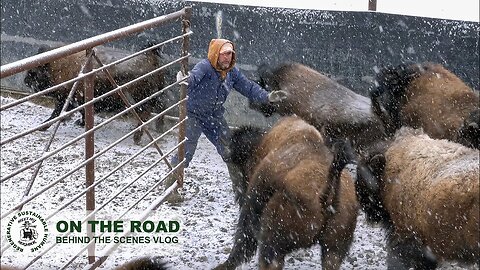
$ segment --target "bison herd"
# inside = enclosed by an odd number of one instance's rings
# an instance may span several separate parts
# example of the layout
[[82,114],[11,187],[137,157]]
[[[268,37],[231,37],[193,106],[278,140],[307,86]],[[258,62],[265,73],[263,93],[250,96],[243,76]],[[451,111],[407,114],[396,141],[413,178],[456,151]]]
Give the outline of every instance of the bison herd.
[[[237,229],[232,250],[227,260],[215,269],[234,269],[254,255],[258,249],[259,269],[282,269],[285,255],[296,249],[308,247],[318,243],[322,248],[322,269],[338,269],[349,250],[356,224],[357,207],[364,211],[369,222],[381,224],[387,234],[387,269],[435,269],[442,261],[455,261],[467,264],[480,264],[479,213],[479,149],[480,129],[479,94],[441,65],[429,63],[402,65],[380,69],[368,98],[357,94],[317,71],[298,63],[286,63],[274,68],[259,67],[260,85],[272,92],[269,104],[251,104],[251,107],[269,116],[276,113],[284,116],[269,130],[259,130],[252,127],[244,127],[234,132],[231,140],[232,162],[240,171],[244,185],[236,193],[240,207]],[[341,172],[345,165],[340,160],[356,165],[356,174],[353,181],[348,171]]]
[[[147,51],[129,60],[107,68],[108,74],[102,71],[95,73],[94,82],[94,96],[97,97],[108,94],[94,103],[94,111],[99,112],[117,112],[137,103],[141,103],[135,110],[142,122],[147,121],[151,116],[153,112],[162,112],[166,107],[166,93],[155,94],[163,89],[165,85],[165,75],[163,70],[140,80],[135,80],[139,77],[162,67],[159,49],[155,48]],[[79,52],[29,70],[24,79],[24,83],[35,92],[39,92],[77,77],[87,60],[86,52]],[[82,104],[84,100],[83,88],[83,80],[80,80],[78,86],[71,99],[67,100],[73,82],[51,92],[47,90],[46,95],[52,97],[55,102],[55,108],[51,115],[45,122],[52,120],[60,115],[64,106],[67,101],[66,111],[70,110]],[[126,56],[127,54],[115,52],[99,46],[95,51],[96,58],[101,62],[93,61],[93,67],[97,68]],[[106,94],[121,85],[126,85],[122,90],[128,105],[119,93]],[[143,133],[143,128],[134,133],[134,140],[138,145]],[[75,122],[81,126],[85,125],[85,114],[82,109],[82,120]],[[160,117],[156,124],[160,130],[163,125],[163,117]],[[47,47],[40,47],[38,54],[52,49]],[[48,129],[49,125],[42,129]]]
[[[313,69],[298,63],[285,63],[275,67],[259,67],[259,84],[272,93],[269,104],[249,104],[266,116],[277,113],[283,116],[271,129],[265,129],[249,126],[241,127],[232,134],[229,167],[236,169],[234,182],[237,201],[240,207],[237,229],[232,249],[227,259],[214,269],[234,269],[254,256],[258,250],[259,269],[282,269],[285,256],[295,250],[321,244],[323,269],[339,269],[352,243],[359,208],[364,211],[369,222],[381,224],[387,233],[387,269],[435,269],[442,261],[456,261],[468,264],[480,264],[479,213],[479,154],[480,126],[479,93],[469,87],[460,79],[441,65],[430,63],[403,64],[378,70],[375,82],[370,91],[370,98],[360,95]],[[71,78],[79,72],[85,54],[76,54],[28,71],[25,83],[37,92]],[[120,66],[110,71],[120,84],[160,66],[158,56],[153,51],[142,56],[137,64]],[[137,101],[149,96],[163,88],[163,78],[161,74],[133,85],[125,90]],[[111,110],[125,107],[116,95],[95,104],[97,110]],[[69,91],[65,88],[52,94],[58,103],[49,120],[59,115]],[[98,96],[114,88],[102,74],[95,78],[95,92]],[[139,109],[146,120],[153,108],[159,107],[158,99],[152,99]],[[356,174],[343,170],[347,163],[356,165]],[[81,98],[77,95],[74,101],[81,103]]]

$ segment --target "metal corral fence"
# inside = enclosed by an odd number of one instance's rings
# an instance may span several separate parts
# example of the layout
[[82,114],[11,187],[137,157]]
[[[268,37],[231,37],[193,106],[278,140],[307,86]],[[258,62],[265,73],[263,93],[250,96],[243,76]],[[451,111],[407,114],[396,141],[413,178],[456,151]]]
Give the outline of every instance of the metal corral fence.
[[[2,115],[8,110],[15,110],[39,97],[59,91],[71,90],[60,114],[43,123],[33,127],[27,126],[25,130],[14,133],[8,132],[7,124],[2,118],[2,135],[0,144],[3,152],[1,180],[2,189],[17,194],[6,194],[2,192],[2,207],[1,220],[4,225],[18,213],[26,209],[34,209],[41,214],[46,222],[85,199],[85,216],[76,218],[81,219],[83,225],[89,221],[95,220],[96,215],[101,209],[113,208],[112,202],[122,194],[128,193],[131,187],[139,184],[140,179],[144,180],[146,174],[155,169],[163,162],[167,166],[159,181],[150,181],[143,195],[135,198],[125,195],[132,200],[116,212],[122,213],[111,219],[118,220],[128,217],[131,211],[142,211],[139,220],[145,220],[152,211],[160,205],[173,190],[183,185],[183,174],[186,108],[186,83],[188,67],[191,8],[186,7],[181,10],[44,52],[25,59],[1,66],[1,78],[44,65],[80,52],[85,52],[86,62],[82,64],[80,73],[72,79],[59,83],[37,93],[18,99],[4,99],[0,108]],[[172,38],[159,43],[153,43],[144,49],[109,63],[103,63],[96,53],[99,46],[156,28],[180,21],[181,34],[172,34]],[[178,44],[181,56],[128,82],[118,85],[115,75],[110,71],[115,69],[119,64],[164,46]],[[126,89],[152,76],[158,76],[164,69],[176,67],[184,76],[141,100],[135,101]],[[133,130],[125,130],[125,134],[102,149],[97,149],[95,135],[107,129],[110,122],[130,113],[141,124]],[[104,249],[98,250],[94,242],[84,245],[62,267],[67,268],[78,258],[88,256],[88,262],[76,262],[77,267],[82,263],[89,269],[97,268],[119,244],[105,245]],[[112,185],[109,179],[143,153],[153,149],[156,154],[151,164],[140,163],[135,165],[139,172],[125,183],[118,183],[117,190],[106,195],[105,185]],[[133,154],[120,153],[122,160],[113,165],[101,159],[109,151],[114,151],[116,146],[139,131],[144,131],[150,141],[144,146],[138,145]],[[140,106],[150,100],[158,98],[163,92],[180,89],[180,99],[148,120],[142,119]],[[61,134],[61,123],[80,110],[84,110],[85,120],[85,131],[57,148],[55,144]],[[100,122],[94,118],[94,104],[112,95],[120,97],[126,109],[108,118],[103,118]],[[29,150],[23,153],[27,156],[15,156],[15,162],[3,159],[14,145],[23,145],[52,125],[49,135],[43,134],[45,145],[36,153]],[[148,129],[149,125],[174,109],[178,109],[178,120],[170,129],[156,136]],[[73,174],[80,174],[85,180],[85,186],[77,182],[73,186],[79,190],[71,197],[58,197],[54,195],[62,190],[72,188]],[[178,143],[166,151],[162,150],[161,139],[178,128]],[[24,268],[40,269],[36,266],[57,244],[41,248],[41,253],[29,262]],[[111,83],[109,91],[99,96],[95,92],[97,79],[100,74]],[[163,181],[172,174],[178,175],[176,182],[159,195],[152,196]],[[54,163],[64,160],[71,165],[68,170],[53,173],[50,168],[44,168],[47,162]],[[47,196],[56,209],[42,209],[37,200],[41,196]],[[1,248],[2,256],[15,249],[10,242],[4,241]],[[74,109],[68,108],[79,92],[85,98]],[[169,155],[177,153],[181,162],[172,167],[168,160]],[[73,147],[79,144],[84,150],[85,155],[71,154],[79,151]],[[104,166],[108,163],[110,168],[99,173],[98,165]],[[147,196],[154,197],[140,209],[138,209]],[[69,236],[68,232],[61,236]],[[78,86],[83,84],[83,90]],[[13,162],[15,166],[8,166]],[[42,181],[41,185],[35,182]]]

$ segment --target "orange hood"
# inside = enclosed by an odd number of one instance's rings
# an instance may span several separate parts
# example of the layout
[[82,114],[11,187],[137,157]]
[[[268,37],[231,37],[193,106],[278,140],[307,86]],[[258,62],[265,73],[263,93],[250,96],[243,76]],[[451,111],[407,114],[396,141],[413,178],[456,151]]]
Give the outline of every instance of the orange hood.
[[236,62],[236,56],[235,52],[233,52],[232,59],[230,66],[225,70],[221,70],[218,66],[218,62],[219,54],[221,47],[226,43],[231,43],[235,51],[235,46],[231,41],[224,39],[212,39],[210,42],[208,52],[208,59],[212,66],[219,72],[220,72],[222,79],[225,79],[226,75],[234,66]]

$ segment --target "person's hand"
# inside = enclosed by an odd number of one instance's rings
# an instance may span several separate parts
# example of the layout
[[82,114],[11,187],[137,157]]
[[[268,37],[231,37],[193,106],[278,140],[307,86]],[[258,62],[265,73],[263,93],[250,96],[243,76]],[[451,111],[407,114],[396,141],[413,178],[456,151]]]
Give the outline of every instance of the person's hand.
[[[182,71],[180,71],[177,73],[176,79],[177,79],[177,82],[180,82],[181,80],[182,82],[180,84],[185,84],[186,85],[188,84],[186,81],[182,81],[186,77],[183,75]],[[186,74],[189,75],[189,72]]]
[[289,94],[286,91],[280,90],[276,91],[273,91],[268,94],[268,100],[270,103],[274,103],[283,101],[283,100],[287,99]]

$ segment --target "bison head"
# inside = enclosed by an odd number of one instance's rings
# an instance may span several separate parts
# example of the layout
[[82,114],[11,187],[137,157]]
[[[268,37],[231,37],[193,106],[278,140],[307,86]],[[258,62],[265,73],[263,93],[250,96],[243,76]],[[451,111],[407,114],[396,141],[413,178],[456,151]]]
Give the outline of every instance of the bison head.
[[[25,85],[30,88],[35,92],[39,92],[53,86],[53,79],[50,71],[50,67],[48,63],[43,65],[39,66],[27,71],[24,81]],[[38,50],[37,55],[45,52],[51,50],[51,47],[41,46]]]
[[260,112],[266,117],[270,117],[272,115],[277,112],[279,102],[286,98],[287,94],[286,92],[282,91],[279,85],[279,81],[280,79],[276,72],[279,70],[273,70],[268,66],[266,64],[262,64],[258,69],[258,73],[259,79],[257,82],[260,86],[270,93],[269,96],[269,103],[265,104],[261,104],[252,102],[249,103],[249,107]]
[[230,162],[227,164],[232,182],[234,187],[235,195],[235,199],[239,205],[243,205],[244,197],[248,184],[249,173],[253,170],[253,161],[255,156],[255,152],[259,145],[264,134],[263,130],[257,127],[243,126],[232,132],[229,145],[230,153]]
[[53,82],[49,68],[48,64],[47,64],[40,66],[27,71],[24,81],[25,85],[30,88],[35,92],[39,92],[43,90],[53,86]]
[[470,114],[464,121],[458,132],[458,142],[468,147],[473,148],[480,149],[480,109],[477,109],[470,113]]

